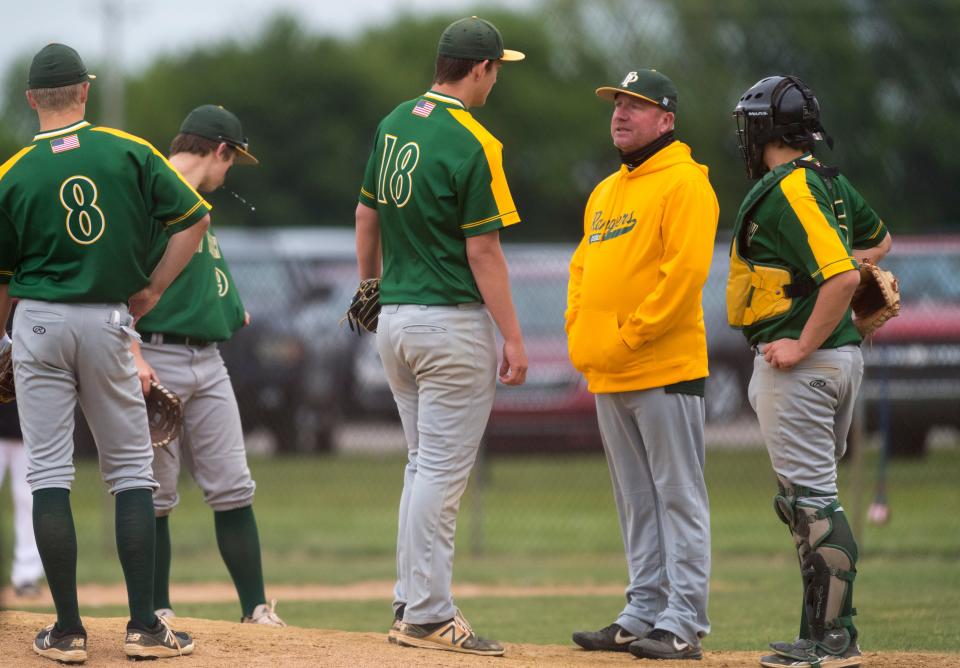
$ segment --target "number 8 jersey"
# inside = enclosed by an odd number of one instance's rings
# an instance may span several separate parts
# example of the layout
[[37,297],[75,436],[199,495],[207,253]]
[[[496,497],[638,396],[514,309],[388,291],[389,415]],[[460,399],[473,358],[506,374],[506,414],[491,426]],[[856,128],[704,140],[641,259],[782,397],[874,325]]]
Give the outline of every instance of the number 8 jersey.
[[465,237],[487,233],[520,222],[502,167],[502,144],[477,122],[458,99],[431,91],[416,99],[401,104],[381,122],[367,166],[359,202],[378,211],[383,261],[380,301],[385,304],[456,304],[482,301],[466,257]]
[[148,284],[152,266],[148,263],[149,251],[159,234],[171,235],[199,221],[211,208],[156,149],[146,141],[123,132],[82,121],[68,127],[42,133],[0,167],[0,283],[10,283],[10,296],[55,302],[110,303],[122,302]]

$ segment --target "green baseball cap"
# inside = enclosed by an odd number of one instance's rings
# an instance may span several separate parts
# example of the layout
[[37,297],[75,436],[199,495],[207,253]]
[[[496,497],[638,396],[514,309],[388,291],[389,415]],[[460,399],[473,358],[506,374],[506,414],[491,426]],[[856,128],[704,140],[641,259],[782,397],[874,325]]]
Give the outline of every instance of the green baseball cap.
[[89,74],[77,51],[67,45],[56,43],[51,43],[46,46],[35,55],[30,66],[27,86],[32,89],[57,88],[76,84],[95,79],[95,75]]
[[661,108],[666,111],[677,113],[678,95],[676,87],[670,79],[656,70],[648,69],[629,72],[618,86],[599,87],[595,93],[604,100],[613,101],[618,93],[623,93],[644,100]]
[[259,164],[259,160],[248,151],[249,143],[243,133],[241,124],[237,116],[223,107],[218,105],[207,104],[195,108],[186,117],[180,127],[179,133],[196,135],[213,141],[226,143],[237,151],[236,161],[241,164]]
[[493,24],[476,16],[471,16],[454,22],[443,31],[438,44],[438,55],[454,58],[477,61],[488,60],[519,61],[525,59],[525,53],[504,48],[501,34]]

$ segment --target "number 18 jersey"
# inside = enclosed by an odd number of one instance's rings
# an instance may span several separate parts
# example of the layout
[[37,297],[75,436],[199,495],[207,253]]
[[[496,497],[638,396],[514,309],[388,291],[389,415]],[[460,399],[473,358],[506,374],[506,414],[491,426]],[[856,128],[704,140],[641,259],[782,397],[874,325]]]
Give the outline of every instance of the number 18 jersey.
[[381,301],[386,304],[455,304],[482,301],[466,256],[466,237],[487,233],[520,222],[502,167],[502,144],[477,122],[458,99],[431,91],[416,99],[401,104],[381,122],[367,166],[359,202],[378,211],[383,261]]
[[124,132],[83,122],[36,135],[33,142],[0,166],[0,283],[10,283],[10,296],[55,302],[107,303],[122,302],[148,284],[150,271],[149,252],[160,234],[169,236],[198,222],[211,208],[150,143]]

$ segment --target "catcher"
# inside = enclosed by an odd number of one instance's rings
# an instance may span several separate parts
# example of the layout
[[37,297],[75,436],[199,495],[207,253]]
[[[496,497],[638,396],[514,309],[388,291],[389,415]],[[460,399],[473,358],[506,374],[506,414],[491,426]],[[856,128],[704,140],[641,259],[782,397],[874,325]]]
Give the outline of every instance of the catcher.
[[[150,414],[151,433],[155,446],[161,446],[174,456],[154,456],[153,472],[160,485],[153,498],[157,529],[156,573],[153,590],[157,616],[173,617],[169,588],[171,560],[170,515],[179,501],[177,486],[181,463],[185,463],[214,513],[215,532],[220,553],[234,582],[241,604],[241,621],[279,627],[285,625],[266,600],[257,525],[252,508],[255,486],[248,467],[239,411],[231,383],[216,343],[230,338],[234,332],[249,321],[211,227],[182,275],[173,283],[153,311],[136,323],[144,343],[132,347]],[[170,146],[170,161],[193,187],[206,193],[221,187],[233,163],[256,164],[236,116],[221,106],[203,105],[190,112]],[[178,438],[182,414],[183,436]]]
[[[798,641],[772,643],[773,653],[761,658],[761,666],[825,667],[860,666],[861,660],[852,594],[856,574],[857,546],[838,498],[836,463],[843,455],[864,367],[859,346],[864,335],[899,309],[895,281],[884,281],[892,305],[868,312],[880,303],[871,287],[860,281],[889,250],[892,241],[883,222],[839,171],[821,163],[812,153],[818,139],[832,144],[821,123],[819,101],[802,81],[792,76],[770,76],[745,91],[734,111],[740,148],[750,179],[760,179],[742,202],[734,227],[727,292],[729,324],[741,329],[756,353],[749,393],[779,486],[773,502],[777,516],[789,529],[799,558],[803,595]],[[859,301],[856,321],[851,316],[851,298]]]

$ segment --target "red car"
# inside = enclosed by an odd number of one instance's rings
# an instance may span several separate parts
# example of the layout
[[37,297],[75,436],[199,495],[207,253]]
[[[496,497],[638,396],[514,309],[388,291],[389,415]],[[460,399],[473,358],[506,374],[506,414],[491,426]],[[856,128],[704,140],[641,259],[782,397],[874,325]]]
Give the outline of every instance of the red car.
[[892,251],[879,265],[898,276],[902,302],[900,315],[889,321],[862,347],[865,363],[864,383],[861,393],[865,404],[867,428],[883,432],[889,437],[891,453],[895,455],[919,455],[923,453],[930,430],[938,425],[960,428],[960,285],[954,280],[960,270],[960,235],[921,236],[894,236]]
[[518,452],[592,450],[602,450],[593,397],[587,390],[585,379],[569,362],[564,325],[569,262],[575,249],[574,245],[544,244],[525,246],[504,244],[504,248],[510,270],[511,289],[524,337],[529,366],[525,384],[518,386],[498,385],[486,436],[489,450],[499,452]]

